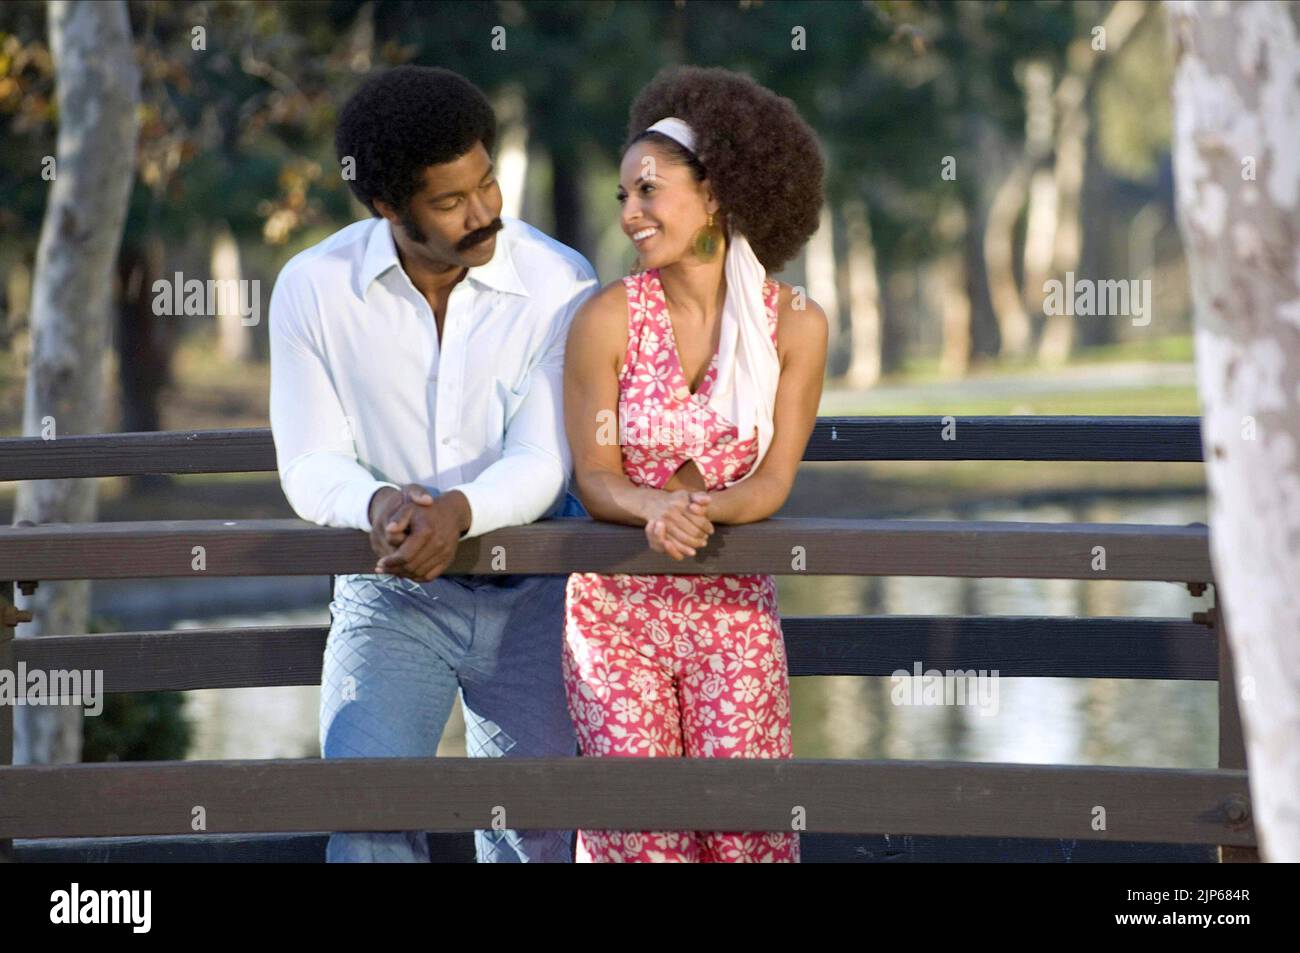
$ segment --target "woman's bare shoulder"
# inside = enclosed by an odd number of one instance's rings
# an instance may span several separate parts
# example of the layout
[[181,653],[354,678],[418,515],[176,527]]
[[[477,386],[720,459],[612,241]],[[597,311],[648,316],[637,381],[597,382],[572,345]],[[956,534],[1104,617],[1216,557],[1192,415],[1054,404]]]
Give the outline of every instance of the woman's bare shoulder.
[[806,293],[805,289],[795,287],[778,280],[778,300],[777,305],[778,339],[794,338],[805,340],[810,338],[825,341],[828,335],[828,320],[822,307]]
[[621,357],[628,333],[628,314],[626,288],[622,279],[607,284],[584,302],[574,316],[570,333],[570,341],[580,340],[585,344],[592,344],[599,350],[616,351]]

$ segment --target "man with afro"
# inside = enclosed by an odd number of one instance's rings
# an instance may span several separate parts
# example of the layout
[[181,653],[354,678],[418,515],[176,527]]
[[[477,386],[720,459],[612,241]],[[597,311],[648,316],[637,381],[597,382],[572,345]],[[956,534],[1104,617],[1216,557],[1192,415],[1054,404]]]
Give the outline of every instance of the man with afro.
[[[446,69],[404,66],[375,75],[363,84],[341,111],[336,137],[340,169],[372,217],[348,226],[291,259],[276,282],[270,306],[271,370],[270,414],[282,487],[295,512],[314,523],[365,530],[377,558],[372,572],[337,577],[322,675],[320,721],[323,757],[434,757],[456,695],[463,699],[468,753],[473,756],[547,757],[577,754],[560,671],[565,576],[444,576],[461,540],[551,515],[583,515],[568,487],[571,461],[562,420],[562,375],[567,329],[576,310],[596,288],[594,269],[581,255],[520,221],[504,217],[493,160],[497,126],[491,106],[473,83]],[[475,833],[479,861],[570,861],[572,832],[497,830]],[[328,861],[428,861],[423,832],[342,832],[329,837]]]

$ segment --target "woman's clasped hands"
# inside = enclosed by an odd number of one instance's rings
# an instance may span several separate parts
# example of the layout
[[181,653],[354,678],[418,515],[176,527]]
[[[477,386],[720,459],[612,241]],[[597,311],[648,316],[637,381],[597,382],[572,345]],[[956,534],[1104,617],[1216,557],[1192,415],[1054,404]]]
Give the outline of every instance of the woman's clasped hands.
[[678,561],[696,555],[697,551],[706,545],[715,528],[707,515],[711,497],[708,492],[679,490],[663,493],[654,503],[647,517],[645,531],[651,549],[665,554]]

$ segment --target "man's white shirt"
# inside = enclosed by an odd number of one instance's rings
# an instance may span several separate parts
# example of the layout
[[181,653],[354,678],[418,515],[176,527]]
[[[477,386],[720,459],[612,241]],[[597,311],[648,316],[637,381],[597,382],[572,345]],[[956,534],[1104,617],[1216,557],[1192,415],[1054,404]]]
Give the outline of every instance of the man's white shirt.
[[288,261],[277,280],[270,302],[271,379],[270,416],[283,491],[298,516],[319,524],[369,530],[368,504],[378,488],[412,482],[466,495],[473,513],[468,538],[506,526],[526,524],[556,511],[562,502],[572,465],[562,417],[562,380],[565,340],[574,312],[597,288],[595,272],[583,256],[519,220],[504,218],[491,262],[472,269],[451,289],[440,342],[431,306],[401,268],[388,222],[378,218],[352,224]]

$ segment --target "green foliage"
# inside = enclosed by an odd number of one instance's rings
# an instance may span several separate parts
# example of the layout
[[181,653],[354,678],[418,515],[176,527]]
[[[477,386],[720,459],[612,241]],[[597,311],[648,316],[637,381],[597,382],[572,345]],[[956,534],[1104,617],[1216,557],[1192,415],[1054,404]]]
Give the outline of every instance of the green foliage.
[[[193,726],[184,716],[184,694],[179,692],[145,692],[104,695],[102,713],[93,717],[83,717],[83,762],[182,760],[188,751],[193,737]],[[88,633],[115,631],[119,628],[112,619],[94,618],[88,626]]]
[[[936,227],[955,202],[969,209],[984,201],[1022,153],[1025,140],[1024,68],[1031,62],[1044,64],[1055,86],[1066,72],[1069,50],[1105,19],[1114,4],[1100,0],[989,2],[804,2],[549,0],[449,3],[408,0],[335,0],[320,3],[136,2],[128,5],[143,78],[138,169],[124,243],[132,246],[146,232],[177,241],[228,222],[247,254],[259,244],[273,265],[314,236],[332,231],[356,215],[332,149],[336,111],[368,72],[406,62],[459,70],[494,98],[519,93],[535,162],[529,189],[546,192],[543,168],[553,170],[552,181],[582,179],[583,196],[617,165],[631,100],[661,68],[679,62],[744,70],[793,101],[820,135],[827,158],[829,203],[865,199],[881,270],[886,274],[928,262],[962,236]],[[24,0],[0,7],[0,235],[33,251],[48,186],[39,176],[41,157],[54,151],[53,74],[44,45],[44,5]],[[1136,183],[1132,205],[1167,200],[1151,177],[1169,153],[1169,64],[1164,18],[1154,11],[1122,48],[1103,55],[1089,104],[1105,169]],[[563,228],[534,202],[532,216],[594,258],[597,228]],[[606,223],[615,206],[588,201],[592,223]],[[939,175],[947,156],[957,164],[955,181]],[[206,29],[206,49],[194,49],[194,27]]]
[[183,715],[184,695],[178,692],[149,692],[143,693],[109,695],[105,697],[103,710],[99,716],[83,718],[83,762],[177,760],[184,759],[192,740],[193,728]]
[[1096,109],[1099,153],[1108,170],[1135,182],[1148,183],[1154,179],[1159,163],[1169,153],[1172,131],[1172,113],[1170,91],[1172,84],[1172,59],[1163,16],[1148,16],[1135,32],[1110,68],[1103,73],[1098,83]]

